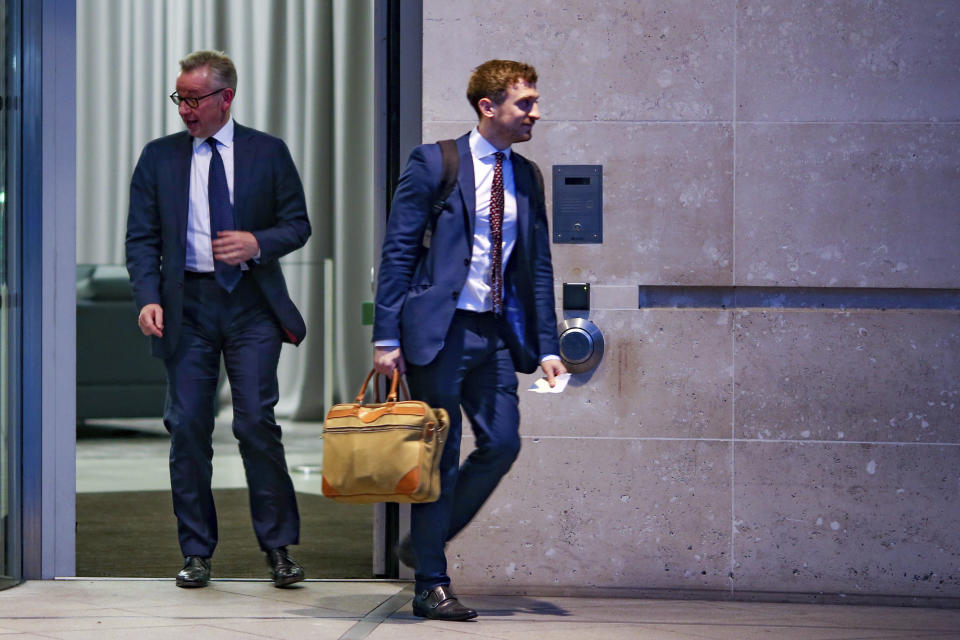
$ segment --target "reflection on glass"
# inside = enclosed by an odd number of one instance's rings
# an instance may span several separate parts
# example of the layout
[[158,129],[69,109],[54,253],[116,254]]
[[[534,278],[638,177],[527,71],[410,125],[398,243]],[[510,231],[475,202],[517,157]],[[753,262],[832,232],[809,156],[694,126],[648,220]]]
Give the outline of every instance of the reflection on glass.
[[[0,529],[0,575],[9,575],[8,560],[6,551],[8,546],[7,524],[10,519],[10,499],[9,492],[10,462],[9,458],[10,428],[9,403],[9,357],[9,302],[7,282],[7,218],[4,204],[0,203],[0,521],[2,525]],[[0,118],[0,185],[5,185],[6,118]],[[0,51],[6,51],[6,31],[0,24]],[[6,89],[7,68],[5,64],[0,67],[0,85]],[[0,20],[5,19],[6,9],[5,5],[0,11]]]
[[17,242],[19,230],[15,193],[8,193],[8,185],[17,185],[16,163],[8,163],[8,159],[14,159],[19,145],[19,111],[16,107],[19,90],[18,60],[20,0],[0,0],[0,51],[3,57],[0,66],[0,169],[0,588],[16,584],[20,577],[20,540],[18,468],[19,394],[19,305],[15,303],[19,274],[19,252]]

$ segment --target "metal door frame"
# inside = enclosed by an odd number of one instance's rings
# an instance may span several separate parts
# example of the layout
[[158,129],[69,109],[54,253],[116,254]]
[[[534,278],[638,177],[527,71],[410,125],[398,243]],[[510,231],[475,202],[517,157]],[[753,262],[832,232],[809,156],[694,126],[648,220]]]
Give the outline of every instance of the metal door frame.
[[[377,50],[375,56],[377,109],[376,116],[376,178],[377,186],[374,247],[381,247],[391,198],[409,152],[422,141],[422,23],[423,9],[421,0],[377,0],[375,7],[375,22]],[[409,531],[409,505],[376,504],[374,514],[374,575],[412,580],[414,572],[398,562],[395,550],[396,541]],[[374,252],[374,272],[379,267],[379,251]],[[371,286],[375,283],[371,274]]]

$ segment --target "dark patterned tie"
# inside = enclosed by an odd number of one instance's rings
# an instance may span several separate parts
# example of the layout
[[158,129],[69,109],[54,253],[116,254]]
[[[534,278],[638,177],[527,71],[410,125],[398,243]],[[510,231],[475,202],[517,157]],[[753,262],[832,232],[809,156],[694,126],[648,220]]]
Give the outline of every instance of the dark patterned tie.
[[491,291],[494,313],[498,315],[502,313],[503,279],[502,260],[502,230],[504,211],[504,194],[502,170],[502,166],[505,155],[501,151],[494,154],[496,160],[491,188],[489,221],[490,227],[491,257]]
[[[211,240],[216,239],[218,231],[234,230],[235,226],[233,219],[233,210],[229,197],[229,191],[223,161],[217,148],[217,141],[211,137],[206,140],[212,151],[208,179],[208,196],[210,215],[210,224]],[[215,277],[217,281],[226,291],[231,292],[243,276],[239,265],[233,266],[221,261],[215,261]]]

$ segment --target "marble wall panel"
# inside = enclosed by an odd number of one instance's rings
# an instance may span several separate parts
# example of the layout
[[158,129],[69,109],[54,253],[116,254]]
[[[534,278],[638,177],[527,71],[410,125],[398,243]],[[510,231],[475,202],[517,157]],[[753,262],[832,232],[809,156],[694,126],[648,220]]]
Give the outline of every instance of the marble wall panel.
[[960,443],[960,311],[902,311],[808,312],[767,310],[735,313],[735,419],[738,438],[773,440],[820,440],[921,443]]
[[[477,119],[474,117],[468,120],[452,122],[432,122],[424,121],[422,127],[423,131],[422,138],[424,142],[429,143],[439,140],[449,138],[455,139],[470,132],[477,124]],[[528,142],[516,145],[516,151],[540,164],[543,170],[546,166],[544,159],[533,155],[533,143]],[[468,104],[465,99],[461,103],[457,103],[457,107],[463,114],[472,113]],[[533,130],[533,139],[537,140],[541,135],[541,127],[543,127],[543,120],[541,123],[536,125]],[[546,180],[548,175],[543,175]]]
[[960,284],[960,208],[960,125],[806,124],[739,124],[736,133],[735,281],[737,285],[760,286],[900,287],[957,288]]
[[733,583],[735,589],[915,596],[955,596],[960,590],[960,491],[960,450],[958,446],[775,443],[739,442],[735,449],[735,566]]
[[[635,285],[857,287],[960,289],[960,123],[960,3],[941,0],[615,0],[599,3],[424,0],[424,141],[460,136],[477,122],[463,94],[471,69],[491,56],[524,59],[538,66],[543,118],[519,152],[539,162],[547,182],[548,215],[552,210],[552,164],[603,164],[605,241],[603,245],[553,245],[556,282],[592,282],[599,294],[589,315],[606,335],[606,357],[594,374],[577,376],[563,395],[520,393],[524,447],[519,460],[473,525],[449,546],[450,572],[457,587],[505,591],[547,586],[575,589],[595,586],[815,593],[833,592],[957,597],[959,425],[956,415],[960,319],[955,312],[636,309]],[[520,376],[523,390],[538,376]]]
[[[472,524],[447,546],[448,571],[456,588],[479,590],[519,588],[525,586],[614,586],[656,588],[679,587],[721,589],[728,585],[730,538],[730,443],[623,439],[616,440],[525,438],[519,459]],[[472,442],[465,438],[464,447],[472,447]]]
[[[562,394],[541,394],[528,391],[521,391],[521,431],[528,435],[591,437],[731,438],[732,424],[732,377],[731,314],[725,311],[675,310],[592,311],[588,317],[601,329],[604,340],[604,358],[593,372],[574,375]],[[536,376],[523,376],[520,389],[528,389]]]
[[[603,164],[603,243],[594,245],[553,244],[555,277],[561,281],[601,284],[641,284],[732,285],[733,221],[733,138],[730,124],[635,124],[542,122],[535,127],[533,141],[515,147],[518,152],[538,162],[544,174],[548,216],[552,225],[552,164]],[[424,126],[424,139],[431,141],[464,133],[470,127],[452,124],[428,125]]]
[[467,80],[473,68],[490,58],[509,58],[529,62],[537,68],[543,107],[554,120],[731,120],[733,107],[734,4],[729,0],[611,0],[603,2],[543,2],[521,3],[499,0],[477,3],[464,0],[425,0],[424,5],[424,120],[472,119],[461,110]]
[[960,120],[960,34],[960,3],[950,0],[843,0],[827,2],[820,0],[742,0],[737,6],[737,120],[747,121],[873,121]]

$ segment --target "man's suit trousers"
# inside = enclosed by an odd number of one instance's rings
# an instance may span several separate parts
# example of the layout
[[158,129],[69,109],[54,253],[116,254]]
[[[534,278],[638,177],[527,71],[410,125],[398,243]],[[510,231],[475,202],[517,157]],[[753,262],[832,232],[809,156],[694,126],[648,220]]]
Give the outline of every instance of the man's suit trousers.
[[[418,565],[416,573],[416,589],[418,593],[449,582],[444,547],[474,516],[512,465],[520,450],[517,380],[513,362],[501,335],[502,323],[491,313],[479,314],[457,310],[446,337],[444,347],[433,361],[425,366],[408,365],[407,376],[412,396],[449,412],[451,424],[447,442],[441,458],[441,495],[437,502],[411,505],[411,537]],[[459,465],[462,428],[461,407],[470,421],[476,440],[476,447],[463,464]]]
[[238,441],[248,484],[253,528],[263,551],[299,542],[299,515],[293,486],[286,465],[280,427],[275,422],[274,407],[278,399],[277,367],[281,346],[281,330],[254,279],[247,272],[231,294],[222,289],[211,275],[185,273],[182,333],[174,354],[165,361],[169,383],[163,423],[171,435],[170,465],[171,483],[180,544],[183,555],[212,556],[218,540],[217,519],[211,487],[215,396],[222,355],[231,389],[233,408],[233,432]]

